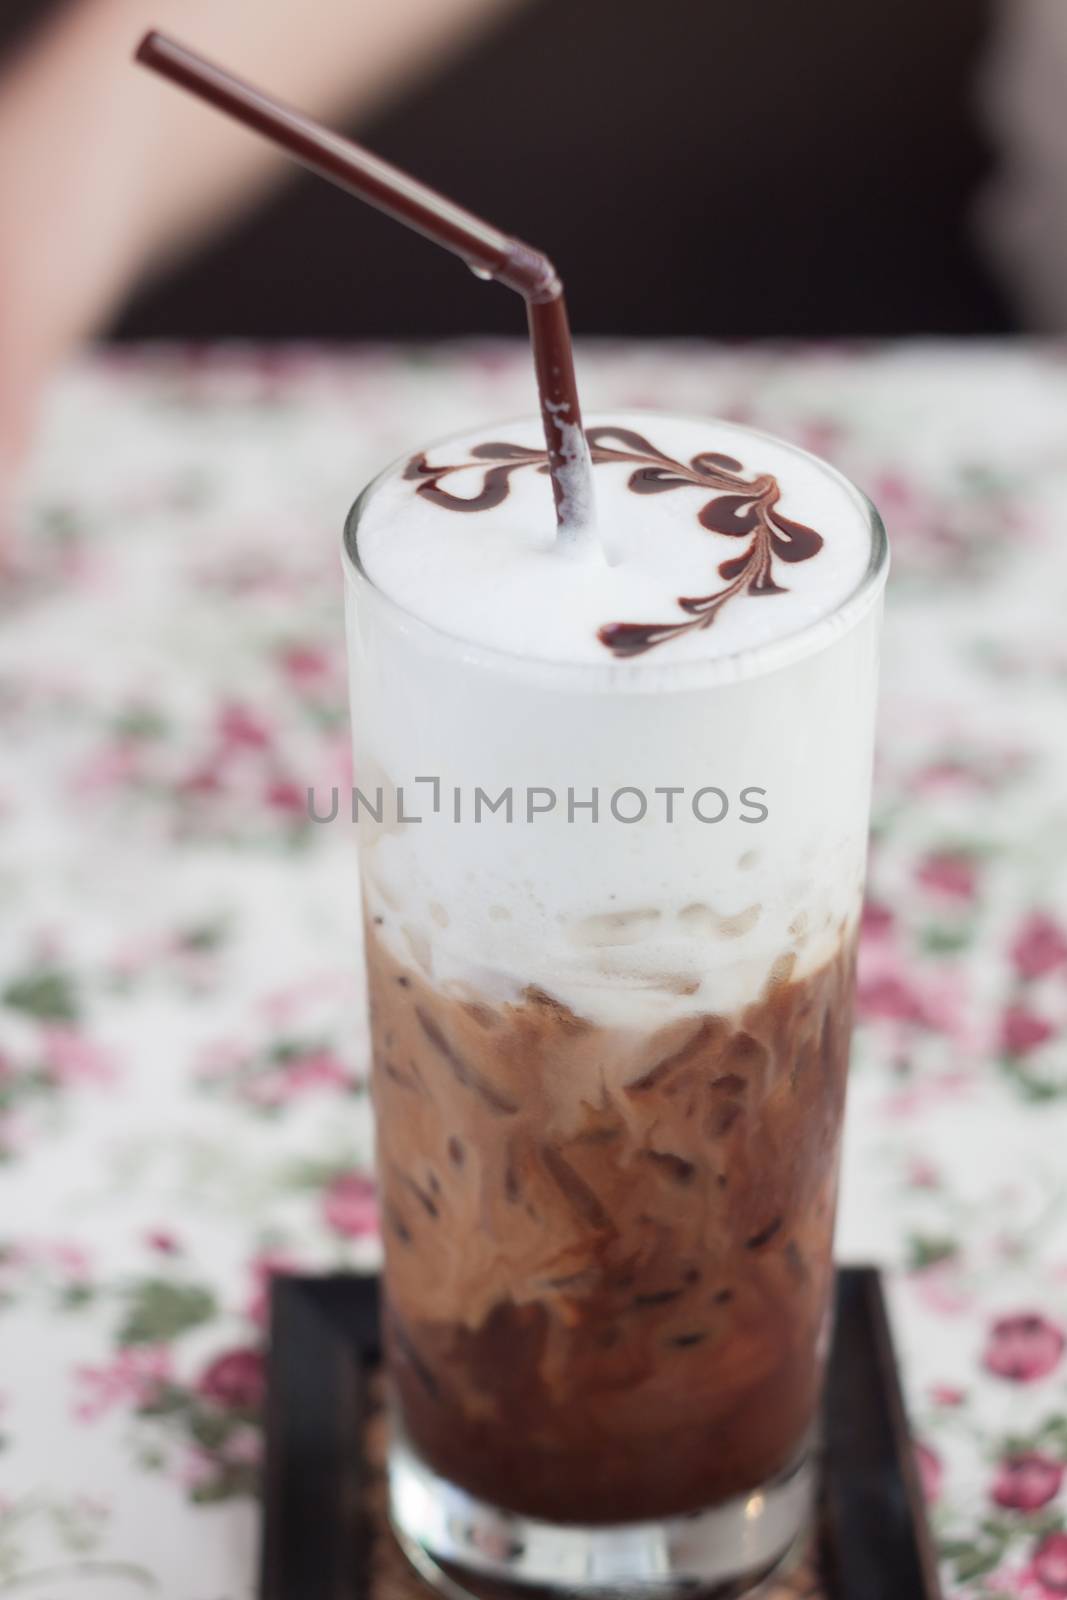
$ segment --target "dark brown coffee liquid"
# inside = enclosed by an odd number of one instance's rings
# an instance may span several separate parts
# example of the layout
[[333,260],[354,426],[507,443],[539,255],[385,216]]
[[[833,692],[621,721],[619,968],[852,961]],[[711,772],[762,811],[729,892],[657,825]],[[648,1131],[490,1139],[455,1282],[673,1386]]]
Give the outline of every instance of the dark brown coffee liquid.
[[388,1341],[402,1424],[416,1450],[435,1470],[487,1502],[552,1521],[599,1523],[660,1517],[703,1508],[762,1484],[800,1451],[817,1406],[829,1300],[838,1147],[849,1045],[853,950],[846,940],[830,963],[798,982],[779,970],[763,997],[732,1020],[709,1014],[645,1033],[594,1026],[534,988],[516,1006],[447,997],[389,957],[374,927],[368,930],[380,1175],[387,1257]]

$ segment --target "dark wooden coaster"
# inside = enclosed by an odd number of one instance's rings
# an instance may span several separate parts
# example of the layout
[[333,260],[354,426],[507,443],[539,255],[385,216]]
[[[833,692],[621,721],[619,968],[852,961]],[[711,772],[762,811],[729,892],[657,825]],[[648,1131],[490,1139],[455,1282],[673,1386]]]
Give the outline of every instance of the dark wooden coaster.
[[[378,1326],[378,1281],[371,1277],[335,1276],[318,1278],[278,1277],[272,1292],[261,1584],[261,1600],[427,1600],[431,1592],[410,1567],[388,1529],[385,1512],[385,1434]],[[821,1526],[810,1550],[783,1576],[759,1591],[764,1600],[938,1600],[937,1578],[877,1270],[859,1266],[838,1273],[835,1339],[827,1382]]]
[[903,1399],[879,1273],[872,1267],[841,1268],[837,1275],[834,1340],[829,1365],[823,1418],[822,1505],[824,1575],[828,1594],[848,1600],[938,1600],[940,1593],[937,1565]]

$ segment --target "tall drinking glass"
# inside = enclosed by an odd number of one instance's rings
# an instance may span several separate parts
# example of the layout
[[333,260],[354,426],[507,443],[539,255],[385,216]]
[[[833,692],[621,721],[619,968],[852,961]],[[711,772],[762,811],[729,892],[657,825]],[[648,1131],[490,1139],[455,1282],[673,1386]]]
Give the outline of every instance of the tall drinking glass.
[[389,1462],[392,1520],[408,1551],[453,1573],[562,1588],[668,1591],[753,1581],[781,1558],[804,1524],[811,1496],[813,1436],[827,1346],[838,1157],[850,1038],[854,956],[864,877],[881,598],[888,561],[884,530],[870,504],[827,465],[774,441],[831,488],[859,525],[869,553],[856,584],[828,615],[714,659],[674,659],[668,649],[581,663],[541,659],[470,641],[414,614],[367,576],[360,529],[393,469],[363,492],[345,527],[346,599],[385,1268],[386,1334],[393,1428]]

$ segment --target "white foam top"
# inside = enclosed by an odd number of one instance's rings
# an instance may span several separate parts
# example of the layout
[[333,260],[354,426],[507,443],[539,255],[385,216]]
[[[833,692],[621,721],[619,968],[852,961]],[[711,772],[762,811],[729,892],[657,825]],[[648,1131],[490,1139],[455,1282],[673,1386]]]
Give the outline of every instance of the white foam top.
[[[705,661],[786,637],[833,611],[862,585],[871,555],[867,502],[831,469],[787,445],[723,424],[636,413],[612,418],[694,473],[693,457],[712,451],[735,458],[741,489],[715,491],[688,480],[659,492],[636,493],[627,485],[641,463],[608,461],[594,465],[600,528],[611,561],[576,558],[556,548],[551,487],[536,458],[509,473],[510,492],[487,510],[459,512],[417,493],[420,483],[469,497],[481,491],[490,462],[439,475],[489,439],[539,450],[536,420],[484,430],[432,448],[414,478],[400,468],[377,483],[364,505],[357,540],[369,583],[346,584],[357,780],[366,793],[386,796],[380,825],[363,818],[362,867],[367,903],[392,954],[448,990],[510,1000],[533,983],[597,1022],[645,1027],[706,1012],[732,1013],[756,998],[785,960],[801,975],[827,961],[859,913],[866,839],[878,612],[873,603],[756,671],[672,673],[670,662]],[[739,561],[759,541],[747,505],[772,506],[770,473],[778,480],[785,529],[763,528],[763,565],[779,592],[748,593],[749,567],[710,627],[676,635],[637,658],[616,659],[596,635],[606,623],[692,622],[677,597],[708,595],[734,583],[720,564]],[[737,537],[702,526],[697,514],[733,494],[747,525]],[[647,815],[631,825],[612,818],[610,797],[624,785],[648,799]],[[694,815],[693,796],[710,784],[729,800],[728,814],[712,824]],[[474,789],[514,795],[515,815],[471,815]],[[790,522],[817,530],[822,544],[793,532],[809,559],[786,560]],[[750,785],[759,790],[768,815],[754,823],[741,798]],[[525,795],[554,796],[550,815],[524,817]],[[550,664],[607,663],[610,671],[556,671]],[[569,806],[599,795],[600,817]],[[662,798],[671,785],[678,795],[673,821]],[[436,626],[434,633],[410,626],[411,613]],[[546,669],[515,670],[518,657]]]
[[[710,597],[734,585],[737,592],[716,607],[712,625],[673,634],[653,652],[657,662],[713,659],[788,637],[835,610],[858,589],[869,566],[871,541],[868,507],[860,494],[839,474],[799,448],[727,423],[647,412],[623,412],[587,417],[586,429],[623,428],[640,435],[658,454],[648,455],[617,438],[602,437],[603,446],[643,459],[597,461],[593,468],[599,549],[569,557],[557,547],[551,483],[537,460],[508,472],[506,497],[489,509],[463,513],[419,493],[421,479],[403,477],[403,467],[381,481],[363,511],[358,533],[359,559],[372,582],[406,611],[456,638],[538,661],[603,663],[614,658],[597,631],[609,624],[679,624],[700,619],[679,605],[679,598]],[[540,420],[530,418],[461,435],[430,449],[424,458],[428,469],[455,468],[436,481],[449,496],[472,498],[482,491],[489,470],[509,463],[473,457],[472,450],[495,441],[543,452]],[[758,559],[735,579],[720,573],[722,563],[737,563],[760,541],[754,529],[733,533],[711,530],[698,519],[703,508],[719,501],[718,523],[751,524],[753,499],[744,492],[768,474],[778,481],[779,497],[767,509],[763,539],[775,592],[751,592]],[[678,463],[687,479],[659,492],[635,492],[630,486],[636,472],[671,479],[670,460]],[[822,541],[815,554],[799,561],[789,522],[813,529]],[[694,469],[694,458],[712,451],[740,466]]]

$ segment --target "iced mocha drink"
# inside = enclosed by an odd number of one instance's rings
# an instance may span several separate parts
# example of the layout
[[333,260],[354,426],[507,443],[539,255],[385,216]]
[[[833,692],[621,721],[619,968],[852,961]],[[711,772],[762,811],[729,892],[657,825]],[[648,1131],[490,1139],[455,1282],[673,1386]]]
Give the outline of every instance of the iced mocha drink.
[[463,1568],[567,1587],[732,1582],[770,1566],[798,1531],[811,1483],[808,1461],[827,1339],[837,1161],[849,1044],[853,959],[863,882],[884,535],[863,497],[823,463],[774,439],[716,422],[640,413],[588,421],[603,551],[571,560],[554,549],[543,449],[533,420],[454,439],[402,463],[367,491],[348,525],[348,618],[386,1274],[387,1340],[395,1406],[392,1511],[402,1537]]

